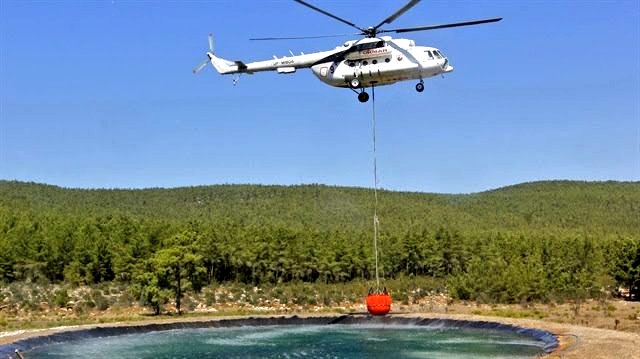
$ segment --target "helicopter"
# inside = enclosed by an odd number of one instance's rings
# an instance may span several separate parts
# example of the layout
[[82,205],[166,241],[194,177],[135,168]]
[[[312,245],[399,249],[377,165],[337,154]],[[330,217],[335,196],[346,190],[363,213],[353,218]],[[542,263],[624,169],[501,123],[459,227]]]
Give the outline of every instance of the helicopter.
[[270,37],[249,39],[254,41],[312,39],[343,36],[364,36],[360,39],[347,41],[331,50],[305,54],[287,56],[279,58],[275,56],[270,60],[246,63],[242,61],[231,61],[216,56],[213,49],[213,36],[209,33],[209,50],[206,54],[207,58],[193,70],[194,75],[198,73],[210,63],[221,74],[251,74],[264,71],[275,71],[280,74],[291,74],[302,68],[309,68],[318,79],[328,85],[341,88],[348,88],[355,92],[359,101],[363,103],[368,101],[369,96],[365,88],[393,84],[400,81],[419,80],[415,87],[418,92],[424,92],[424,79],[452,72],[454,68],[447,57],[437,48],[426,46],[417,46],[414,40],[377,35],[388,33],[404,33],[483,24],[501,21],[500,17],[443,24],[391,29],[382,29],[383,25],[390,24],[421,1],[411,0],[395,12],[375,26],[364,28],[302,0],[293,0],[300,4],[360,31],[358,34],[293,37]]

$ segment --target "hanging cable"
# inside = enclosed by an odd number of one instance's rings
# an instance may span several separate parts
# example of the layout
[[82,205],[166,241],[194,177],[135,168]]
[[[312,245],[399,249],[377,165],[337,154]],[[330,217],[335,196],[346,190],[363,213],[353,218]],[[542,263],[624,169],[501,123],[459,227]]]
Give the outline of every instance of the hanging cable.
[[375,263],[376,289],[378,292],[380,289],[379,275],[378,262],[378,255],[377,242],[379,230],[379,220],[377,214],[378,199],[377,192],[378,181],[377,176],[377,168],[376,145],[376,123],[375,100],[375,84],[372,84],[372,128],[373,150],[373,163],[374,185],[374,215],[373,219],[374,233],[374,241]]
[[377,166],[376,143],[376,122],[375,99],[375,83],[372,83],[372,131],[373,153],[373,165],[374,187],[374,206],[373,225],[374,233],[373,237],[375,257],[375,265],[376,287],[375,291],[371,288],[366,299],[367,311],[372,315],[387,315],[391,309],[392,299],[386,288],[381,291],[380,288],[379,265],[378,250],[379,222],[377,211],[378,207],[378,187]]

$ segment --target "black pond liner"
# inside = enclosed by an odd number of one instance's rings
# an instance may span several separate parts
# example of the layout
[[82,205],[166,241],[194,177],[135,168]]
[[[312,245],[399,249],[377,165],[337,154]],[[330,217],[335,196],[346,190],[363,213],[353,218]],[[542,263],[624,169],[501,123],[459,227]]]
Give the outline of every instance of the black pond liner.
[[436,328],[458,328],[496,330],[516,333],[544,342],[544,353],[550,353],[558,347],[559,343],[557,337],[550,332],[538,329],[527,328],[494,322],[412,317],[398,317],[394,316],[376,317],[361,315],[326,316],[318,317],[299,317],[294,315],[290,317],[252,317],[236,319],[215,319],[204,321],[166,323],[123,326],[95,327],[87,329],[70,330],[53,334],[23,339],[12,343],[0,346],[0,358],[16,358],[15,349],[25,353],[34,348],[56,343],[129,334],[139,334],[157,331],[180,329],[193,329],[248,326],[291,325],[321,325],[344,324],[385,324],[422,326]]

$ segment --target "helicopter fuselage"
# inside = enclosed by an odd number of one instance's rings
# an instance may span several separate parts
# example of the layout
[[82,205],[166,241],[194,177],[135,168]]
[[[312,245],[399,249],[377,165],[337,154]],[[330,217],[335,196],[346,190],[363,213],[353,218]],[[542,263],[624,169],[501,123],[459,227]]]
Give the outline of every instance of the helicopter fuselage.
[[[356,48],[348,53],[343,58],[336,61],[330,61],[314,64],[311,68],[313,72],[322,82],[335,87],[351,87],[351,80],[358,79],[361,87],[376,86],[392,84],[400,81],[422,79],[453,71],[453,67],[449,63],[447,58],[442,55],[438,49],[432,47],[416,46],[413,40],[385,38],[381,39],[366,39],[370,40],[379,40],[372,42],[360,42],[354,45],[348,42],[344,45]],[[359,45],[362,49],[356,49]]]
[[366,38],[358,40],[348,41],[333,50],[287,57],[277,58],[270,60],[246,63],[239,61],[229,61],[217,57],[212,53],[208,53],[212,65],[222,74],[254,73],[264,71],[274,71],[284,74],[295,73],[298,68],[311,68],[312,72],[324,83],[336,87],[364,88],[373,85],[378,86],[392,84],[399,81],[422,79],[453,71],[453,67],[449,63],[448,59],[436,48],[423,46],[416,46],[413,40],[407,39],[393,39],[387,36],[379,38]]

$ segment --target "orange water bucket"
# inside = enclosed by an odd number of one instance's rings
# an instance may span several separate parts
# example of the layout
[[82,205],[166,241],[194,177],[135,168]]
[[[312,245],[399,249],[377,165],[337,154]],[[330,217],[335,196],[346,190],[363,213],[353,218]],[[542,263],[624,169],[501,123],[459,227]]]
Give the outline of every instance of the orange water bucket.
[[385,315],[390,312],[392,302],[391,297],[388,293],[372,293],[367,296],[366,301],[367,308],[368,312],[372,315]]

